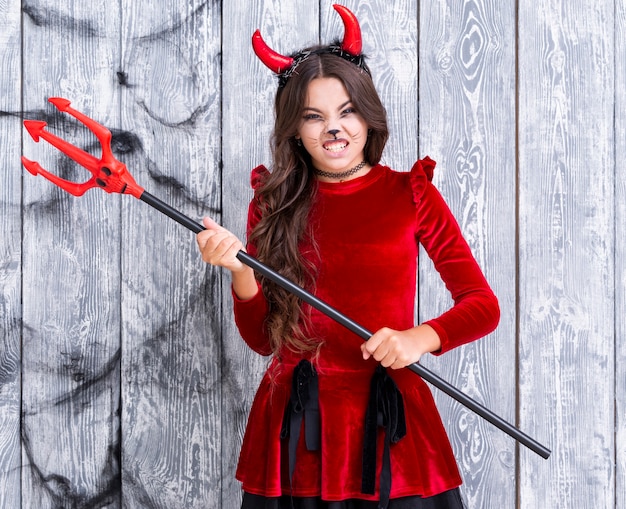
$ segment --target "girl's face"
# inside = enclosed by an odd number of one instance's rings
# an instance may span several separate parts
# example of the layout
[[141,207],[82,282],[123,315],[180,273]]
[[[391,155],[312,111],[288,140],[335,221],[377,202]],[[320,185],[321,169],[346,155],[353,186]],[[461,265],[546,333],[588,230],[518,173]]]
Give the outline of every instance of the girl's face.
[[364,160],[364,148],[367,141],[368,125],[360,114],[354,108],[347,91],[342,82],[335,77],[313,79],[308,86],[303,114],[296,138],[300,139],[312,159],[314,167],[320,170],[338,173],[354,167]]

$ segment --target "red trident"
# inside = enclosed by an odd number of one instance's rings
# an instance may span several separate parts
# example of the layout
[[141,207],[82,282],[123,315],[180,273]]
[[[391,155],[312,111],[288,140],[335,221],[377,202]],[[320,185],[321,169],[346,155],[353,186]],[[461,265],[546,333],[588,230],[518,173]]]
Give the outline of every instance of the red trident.
[[[147,203],[197,234],[206,228],[172,208],[137,185],[124,164],[114,158],[110,149],[111,134],[109,130],[83,114],[71,108],[68,100],[60,98],[52,98],[48,100],[61,111],[69,113],[92,130],[102,145],[102,157],[98,159],[52,134],[44,130],[46,123],[41,121],[24,120],[25,126],[36,142],[43,138],[90,171],[94,175],[89,181],[79,184],[62,179],[45,170],[37,163],[22,157],[22,161],[27,170],[34,175],[40,174],[55,184],[74,195],[79,196],[92,187],[98,187],[110,193],[129,194]],[[549,456],[551,451],[470,397],[418,363],[414,363],[406,367],[507,434],[546,460]],[[317,309],[366,341],[374,334],[326,303],[243,251],[239,251],[237,257],[240,261]]]
[[109,193],[115,193],[130,194],[136,198],[140,198],[144,190],[138,186],[124,164],[113,157],[111,146],[111,132],[103,126],[70,106],[70,101],[62,98],[49,98],[49,100],[59,111],[68,113],[81,122],[93,132],[101,144],[102,150],[101,158],[99,159],[53,134],[45,130],[47,123],[43,121],[25,120],[24,125],[31,136],[37,143],[41,137],[91,172],[94,177],[81,184],[63,179],[43,169],[39,163],[22,156],[22,161],[27,170],[34,175],[40,174],[58,186],[75,196],[81,196],[89,189],[98,187]]

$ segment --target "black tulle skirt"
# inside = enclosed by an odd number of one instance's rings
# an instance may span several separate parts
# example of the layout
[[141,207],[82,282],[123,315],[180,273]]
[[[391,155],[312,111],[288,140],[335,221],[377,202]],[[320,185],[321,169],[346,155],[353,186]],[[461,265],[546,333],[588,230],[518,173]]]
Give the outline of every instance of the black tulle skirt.
[[[343,501],[331,502],[323,501],[317,497],[309,497],[303,498],[286,496],[271,498],[255,495],[244,492],[241,509],[378,509],[378,502],[353,499]],[[461,498],[459,488],[430,497],[423,498],[418,496],[403,497],[389,500],[388,509],[465,509]]]

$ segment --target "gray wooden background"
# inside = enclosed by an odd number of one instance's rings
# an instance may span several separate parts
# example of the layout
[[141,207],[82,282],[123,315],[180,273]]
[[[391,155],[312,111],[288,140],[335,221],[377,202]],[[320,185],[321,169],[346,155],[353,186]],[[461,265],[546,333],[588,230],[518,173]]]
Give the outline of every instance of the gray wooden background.
[[[274,48],[285,52],[342,34],[341,24],[329,1],[136,1],[0,0],[0,509],[117,508],[137,509],[236,508],[241,496],[233,472],[251,398],[266,361],[245,348],[232,324],[228,277],[202,264],[191,233],[134,198],[91,191],[79,200],[64,193],[42,178],[30,177],[20,166],[21,153],[68,179],[84,180],[87,175],[45,142],[35,144],[21,126],[23,118],[46,119],[51,131],[98,155],[96,139],[68,116],[57,114],[45,99],[59,95],[112,130],[114,151],[144,188],[194,218],[209,214],[241,235],[250,194],[249,168],[267,160],[275,80],[250,51],[249,37],[258,26]],[[361,19],[365,49],[389,115],[392,137],[383,162],[407,171],[415,159],[428,154],[439,162],[436,180],[501,301],[502,323],[493,335],[439,358],[424,361],[430,368],[553,450],[546,462],[446,396],[436,394],[464,477],[463,494],[469,508],[626,508],[626,356],[625,328],[626,124],[626,0],[372,0],[344,2]],[[428,261],[421,261],[418,313],[423,320],[445,309],[450,300]]]

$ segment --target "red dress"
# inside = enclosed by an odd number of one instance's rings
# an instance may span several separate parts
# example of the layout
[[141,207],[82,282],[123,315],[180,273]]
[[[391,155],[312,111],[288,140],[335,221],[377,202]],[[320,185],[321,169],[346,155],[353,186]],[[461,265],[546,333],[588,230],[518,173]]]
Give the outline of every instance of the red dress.
[[[442,344],[441,353],[490,333],[499,321],[498,303],[461,234],[458,224],[431,181],[435,163],[427,158],[416,163],[410,172],[397,172],[379,164],[364,176],[343,183],[319,183],[310,218],[321,258],[314,294],[372,332],[384,326],[399,330],[413,328],[418,243],[422,244],[441,276],[455,303],[451,309],[427,323],[438,333]],[[385,443],[384,428],[378,428],[375,455],[375,493],[362,493],[365,419],[370,393],[370,383],[378,365],[374,359],[363,361],[360,349],[362,339],[316,310],[311,311],[315,334],[325,342],[313,364],[317,374],[321,442],[318,450],[307,450],[304,433],[300,433],[291,476],[287,439],[280,437],[292,388],[292,372],[302,358],[285,348],[272,361],[258,388],[249,416],[236,475],[246,492],[270,498],[288,494],[298,497],[321,497],[328,501],[355,498],[378,501]],[[416,495],[428,497],[459,486],[462,482],[449,441],[427,384],[408,369],[386,371],[395,383],[403,403],[406,433],[389,447],[392,498]],[[271,353],[264,326],[267,304],[261,292],[249,301],[234,300],[235,321],[244,340],[255,351],[266,356]],[[268,170],[261,166],[253,171],[253,188]],[[258,219],[258,209],[253,199],[249,214],[249,227]],[[248,251],[255,256],[255,247],[248,244]]]

